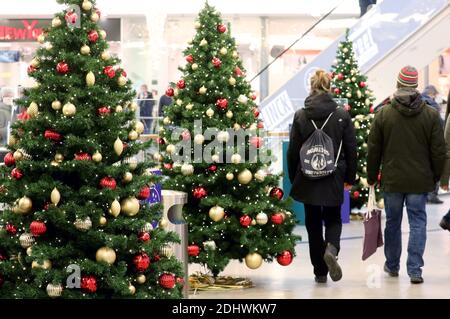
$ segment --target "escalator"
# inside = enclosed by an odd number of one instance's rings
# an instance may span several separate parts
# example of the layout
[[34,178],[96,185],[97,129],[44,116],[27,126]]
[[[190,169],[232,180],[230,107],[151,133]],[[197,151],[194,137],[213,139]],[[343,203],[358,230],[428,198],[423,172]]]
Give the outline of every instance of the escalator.
[[[361,72],[367,76],[370,87],[377,98],[376,102],[380,102],[394,91],[398,72],[402,66],[410,64],[421,70],[428,65],[450,46],[450,0],[384,0],[362,17],[350,30],[349,38],[353,41],[355,54],[359,62]],[[338,45],[344,38],[344,34],[273,94],[262,102],[260,108],[266,129],[270,131],[288,131],[293,115],[297,109],[303,107],[303,103],[308,94],[309,78],[316,69],[321,68],[329,70],[335,58]]]

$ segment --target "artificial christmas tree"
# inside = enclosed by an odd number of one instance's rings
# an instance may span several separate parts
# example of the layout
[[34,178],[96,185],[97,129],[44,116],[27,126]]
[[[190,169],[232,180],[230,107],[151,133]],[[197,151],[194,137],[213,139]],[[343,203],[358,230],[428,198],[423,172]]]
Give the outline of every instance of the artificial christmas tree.
[[[264,150],[263,139],[259,136],[262,123],[258,118],[259,112],[254,101],[255,96],[245,78],[245,71],[239,58],[235,42],[230,33],[229,26],[224,25],[218,12],[206,3],[195,24],[197,32],[190,45],[185,51],[187,64],[179,70],[183,73],[182,78],[167,89],[166,94],[175,98],[173,104],[165,108],[163,124],[159,140],[160,153],[155,154],[155,158],[164,164],[163,174],[169,177],[164,184],[166,188],[184,191],[190,195],[184,213],[189,229],[189,252],[190,262],[206,265],[215,277],[222,271],[231,259],[245,260],[250,269],[259,267],[263,260],[271,261],[281,255],[293,256],[295,252],[295,242],[299,238],[291,233],[297,221],[289,210],[289,204],[282,200],[283,192],[278,188],[279,176],[272,176],[267,173],[270,163],[251,156],[251,150]],[[215,141],[221,150],[208,151],[208,141]],[[210,138],[204,131],[209,128],[217,128]],[[249,133],[247,137],[239,142],[239,135]],[[289,264],[286,257],[281,264]],[[203,156],[198,157],[198,149]],[[281,219],[272,219],[276,215]],[[201,123],[194,122],[201,119]]]
[[[116,66],[121,61],[109,55],[105,32],[99,29],[97,23],[100,13],[93,0],[60,0],[60,4],[77,5],[83,9],[72,6],[56,15],[50,28],[38,39],[44,44],[37,52],[28,73],[36,80],[36,87],[25,92],[26,98],[17,102],[28,108],[13,127],[8,154],[2,169],[0,201],[8,204],[4,212],[0,213],[0,298],[181,298],[182,281],[174,283],[169,279],[181,276],[181,264],[175,259],[160,255],[161,248],[178,241],[176,234],[167,232],[162,228],[166,221],[159,218],[160,205],[148,201],[151,184],[158,182],[158,178],[150,168],[153,164],[149,162],[137,163],[136,154],[149,146],[130,137],[130,132],[142,133],[142,124],[135,120],[134,93],[124,71]],[[80,22],[79,27],[71,26],[76,22]]]
[[[354,54],[352,42],[348,38],[348,29],[345,40],[340,43],[338,48],[336,61],[332,68],[332,89],[336,98],[345,99],[349,102],[344,107],[351,115],[354,126],[356,131],[358,159],[356,180],[355,184],[350,192],[351,208],[360,208],[367,203],[369,190],[369,186],[367,182],[367,142],[374,110],[373,103],[375,99],[371,90],[369,90],[366,77],[360,73],[357,61]],[[378,204],[382,207],[382,201]],[[377,192],[379,196],[378,188]]]

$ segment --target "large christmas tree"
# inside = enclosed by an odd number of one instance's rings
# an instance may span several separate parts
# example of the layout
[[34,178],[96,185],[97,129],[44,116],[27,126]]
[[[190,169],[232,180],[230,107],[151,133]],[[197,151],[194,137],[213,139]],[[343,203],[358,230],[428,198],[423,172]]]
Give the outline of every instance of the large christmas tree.
[[338,48],[336,61],[332,68],[333,81],[332,79],[333,92],[336,98],[347,99],[348,102],[345,107],[351,115],[356,132],[358,157],[356,182],[350,193],[351,203],[351,208],[360,208],[367,203],[368,198],[369,186],[367,182],[367,143],[371,122],[373,118],[373,102],[375,99],[367,84],[367,78],[361,74],[358,67],[358,63],[355,57],[352,43],[348,38],[348,31],[347,29],[345,40],[340,43]]
[[0,298],[181,298],[181,264],[170,253],[168,244],[178,241],[176,234],[164,231],[167,220],[161,219],[159,204],[153,205],[148,199],[152,191],[150,186],[159,180],[152,172],[150,162],[138,162],[135,155],[149,146],[137,140],[143,131],[143,124],[135,119],[136,104],[132,100],[135,94],[124,70],[115,66],[121,61],[109,55],[105,32],[97,24],[101,14],[92,0],[59,0],[71,6],[54,16],[51,26],[37,39],[42,44],[28,69],[29,75],[36,80],[36,86],[25,93],[26,97],[17,103],[28,108],[13,127],[8,153],[2,168],[0,201],[8,205],[0,217]]
[[[276,257],[281,265],[289,265],[294,255],[297,237],[291,233],[297,221],[288,209],[288,204],[282,200],[283,192],[278,186],[279,176],[270,176],[267,169],[270,162],[263,163],[260,157],[251,156],[253,150],[263,151],[263,140],[259,135],[263,125],[258,118],[259,112],[254,101],[255,97],[245,77],[245,72],[237,51],[235,40],[231,37],[229,27],[223,24],[220,14],[206,3],[195,24],[197,32],[188,48],[184,52],[188,64],[181,68],[182,78],[165,92],[174,97],[174,104],[165,109],[164,126],[160,135],[161,153],[155,156],[164,163],[164,175],[169,176],[164,187],[185,191],[190,195],[184,213],[189,226],[189,248],[190,262],[206,265],[216,277],[232,259],[245,260],[247,266],[254,269],[259,267],[264,260],[271,261]],[[217,142],[222,151],[214,150],[199,159],[196,154],[208,153],[208,140]],[[216,136],[208,137],[203,132],[208,128],[217,128]],[[180,139],[187,145],[180,160]],[[238,143],[237,135],[241,136],[250,134]]]

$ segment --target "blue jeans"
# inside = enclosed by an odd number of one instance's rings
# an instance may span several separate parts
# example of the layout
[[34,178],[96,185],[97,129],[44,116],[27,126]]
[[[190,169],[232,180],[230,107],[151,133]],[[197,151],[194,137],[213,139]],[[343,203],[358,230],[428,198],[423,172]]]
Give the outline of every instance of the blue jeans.
[[400,260],[402,249],[402,241],[401,226],[403,214],[403,207],[405,203],[407,211],[410,230],[408,246],[407,271],[410,277],[420,277],[422,274],[422,268],[424,265],[423,256],[426,243],[426,234],[427,217],[425,209],[427,198],[427,194],[392,193],[385,192],[384,195],[386,215],[385,242],[385,247],[386,265],[389,270],[394,272],[398,272],[400,268]]

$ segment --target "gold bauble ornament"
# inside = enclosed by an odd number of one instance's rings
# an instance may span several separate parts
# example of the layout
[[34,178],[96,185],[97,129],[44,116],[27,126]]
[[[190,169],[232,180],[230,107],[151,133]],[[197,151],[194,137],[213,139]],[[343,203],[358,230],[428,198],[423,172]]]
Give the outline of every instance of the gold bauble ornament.
[[226,117],[230,119],[233,117],[233,112],[231,111],[227,111],[226,113]]
[[163,120],[163,124],[165,125],[169,125],[171,123],[171,119],[169,117],[165,117]]
[[92,157],[93,161],[99,163],[97,162],[101,162],[103,158],[101,153],[97,151],[92,155]]
[[62,162],[64,160],[64,156],[62,154],[58,153],[56,153],[54,157],[54,160],[58,162]]
[[19,241],[21,246],[26,249],[30,247],[34,244],[35,240],[31,233],[24,233],[19,236]]
[[56,17],[52,19],[52,27],[55,28],[61,26],[62,22],[59,17]]
[[234,179],[234,174],[230,172],[226,174],[226,178],[229,182],[230,181]]
[[21,198],[18,203],[18,207],[22,213],[22,214],[26,214],[30,212],[32,208],[32,200],[29,198],[25,196]]
[[82,4],[82,8],[84,11],[88,11],[92,9],[92,3],[90,1],[86,0],[84,0]]
[[237,51],[233,51],[232,55],[234,59],[235,57],[236,59],[240,56],[239,55]]
[[101,55],[102,60],[107,61],[105,60],[109,60],[111,56],[109,52],[110,51],[103,51]]
[[29,117],[34,117],[38,115],[38,106],[35,102],[31,102],[27,110],[27,113],[31,116]]
[[260,212],[262,213],[258,213],[255,220],[256,220],[256,223],[260,225],[264,225],[267,224],[268,220],[268,215],[266,213]]
[[201,40],[199,44],[200,46],[204,46],[208,45],[208,42],[205,38]]
[[104,30],[100,30],[99,33],[100,37],[104,40],[106,39],[107,35],[106,31]]
[[241,158],[240,154],[236,154],[238,153],[234,154],[231,157],[231,162],[234,164],[238,164],[240,163],[242,158]]
[[96,23],[100,19],[99,15],[95,12],[93,13],[92,13],[90,18],[92,22]]
[[233,129],[236,131],[240,130],[241,128],[240,124],[236,123],[233,125]]
[[61,296],[63,291],[63,286],[60,284],[53,284],[49,283],[46,288],[47,295],[51,298],[56,298]]
[[127,84],[127,78],[121,75],[121,77],[120,75],[117,81],[118,85],[123,87],[124,86]]
[[40,64],[39,58],[35,57],[35,59],[34,57],[30,63],[33,67],[38,68]]
[[141,274],[136,277],[136,282],[139,284],[144,284],[146,281],[146,276],[143,274]]
[[257,223],[255,219],[252,219],[251,224],[253,226],[255,226]]
[[107,224],[107,219],[103,216],[101,217],[100,217],[99,221],[99,225],[103,226]]
[[194,71],[198,69],[198,67],[199,67],[197,63],[193,63],[191,66],[192,70],[194,70]]
[[230,85],[234,86],[235,84],[236,86],[236,79],[234,77],[230,77],[228,81]]
[[202,145],[204,143],[205,139],[205,138],[202,134],[198,134],[194,136],[194,143],[198,145]]
[[117,105],[119,106],[116,106],[115,111],[117,113],[121,113],[123,111],[123,107],[121,105]]
[[175,145],[171,144],[169,144],[168,146],[167,144],[166,151],[169,154],[174,154],[176,152],[176,148]]
[[123,163],[128,165],[131,171],[135,170],[137,168],[138,162],[136,157],[130,157],[125,159],[124,158]]
[[208,89],[204,86],[202,86],[201,88],[200,86],[199,93],[199,94],[203,94],[202,95],[206,94],[207,90]]
[[114,149],[115,153],[119,156],[122,154],[123,150],[123,143],[120,139],[119,137],[115,140],[114,145]]
[[128,134],[128,138],[129,140],[134,141],[138,139],[139,138],[139,134],[134,130],[131,130]]
[[124,172],[123,178],[123,182],[128,183],[132,181],[133,177],[132,173],[130,172],[126,172],[125,174]]
[[169,223],[167,219],[166,218],[162,218],[159,222],[159,227],[163,229],[166,229]]
[[74,224],[75,228],[81,231],[88,231],[92,226],[92,222],[90,218],[91,217],[87,217],[83,219],[76,219],[74,222]]
[[114,250],[112,248],[108,247],[102,247],[98,249],[96,253],[96,261],[99,262],[104,262],[110,265],[114,264],[114,263],[116,259],[116,254]]
[[51,201],[56,207],[60,201],[61,197],[60,193],[56,187],[52,190],[51,195]]
[[246,169],[244,170],[238,174],[238,180],[241,184],[245,185],[250,183],[253,177],[252,173],[250,170]]
[[157,162],[161,162],[163,160],[163,156],[159,153],[155,153],[153,156],[153,159]]
[[134,295],[136,292],[136,288],[132,285],[130,284],[128,288],[129,288],[129,291],[131,295]]
[[17,138],[13,135],[11,134],[9,137],[8,141],[8,145],[11,146],[15,145],[17,142]]
[[168,258],[172,257],[174,254],[173,248],[169,245],[162,245],[164,246],[160,247],[159,252],[162,256],[164,256]]
[[63,106],[62,111],[65,116],[71,117],[75,115],[76,113],[76,108],[71,102],[67,103]]
[[32,254],[32,247],[28,247],[26,250],[26,254],[29,256],[33,255]]
[[259,268],[262,264],[263,260],[261,255],[255,252],[256,253],[249,253],[245,258],[245,263],[247,267],[251,269],[255,269]]
[[50,260],[46,259],[48,260],[45,260],[41,263],[37,261],[33,261],[32,264],[32,269],[41,269],[48,270],[52,268],[52,264]]
[[219,52],[220,52],[221,55],[225,55],[229,52],[228,51],[224,46],[223,48],[221,48]]
[[195,29],[197,29],[201,28],[201,23],[198,21],[197,20],[194,24]]
[[183,101],[181,99],[177,99],[176,102],[176,103],[178,106],[182,106]]
[[192,110],[193,106],[194,105],[190,103],[185,106],[186,110]]
[[112,216],[116,217],[120,214],[121,210],[121,206],[119,202],[116,198],[112,203],[110,209],[109,208],[109,212]]
[[91,71],[87,73],[86,78],[86,83],[88,87],[89,85],[89,87],[94,85],[95,83],[95,79],[96,81],[94,73]]
[[89,55],[91,50],[89,46],[87,45],[83,45],[80,49],[80,53],[84,55]]
[[60,110],[62,106],[61,102],[57,100],[53,101],[51,106],[53,110]]
[[255,179],[258,181],[263,182],[265,179],[267,175],[267,173],[263,170],[261,169],[257,171],[254,175]]
[[188,176],[193,175],[194,171],[194,169],[193,165],[189,164],[183,164],[181,167],[181,172],[184,176]]
[[140,207],[140,205],[139,200],[134,197],[129,197],[127,198],[122,200],[121,203],[121,211],[127,216],[131,217],[137,215],[139,211]]
[[256,131],[257,129],[257,124],[256,123],[252,123],[249,128],[250,131]]
[[137,121],[134,126],[135,129],[138,134],[142,134],[144,131],[144,125],[141,121]]
[[209,216],[213,221],[217,222],[223,219],[225,213],[223,208],[219,206],[214,206],[210,208],[209,212]]
[[40,34],[37,38],[38,43],[43,44],[45,41],[45,36],[42,34]]
[[51,163],[51,166],[56,167],[60,166],[60,162],[54,161],[55,160],[51,161],[50,165]]
[[129,106],[129,109],[134,112],[138,109],[138,107],[137,103],[133,101]]
[[214,110],[210,108],[208,108],[207,112],[206,110],[206,115],[211,118],[213,115],[214,117]]

